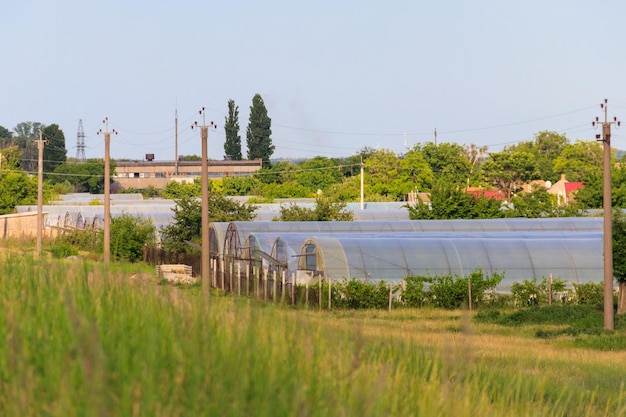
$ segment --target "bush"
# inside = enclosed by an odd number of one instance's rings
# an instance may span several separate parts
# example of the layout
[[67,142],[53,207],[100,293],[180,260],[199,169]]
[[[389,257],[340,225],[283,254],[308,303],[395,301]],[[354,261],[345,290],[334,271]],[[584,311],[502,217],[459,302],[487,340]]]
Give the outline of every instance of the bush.
[[424,277],[418,276],[409,276],[404,278],[405,286],[402,292],[402,299],[406,306],[420,308],[428,304],[430,295],[426,289],[425,291],[425,281]]
[[467,277],[445,275],[425,276],[413,276],[405,277],[405,287],[402,298],[406,306],[414,307],[430,306],[451,309],[459,308],[468,301],[469,285],[471,281],[472,305],[476,306],[485,304],[492,298],[494,289],[504,278],[504,274],[495,273],[491,278],[483,274],[480,268],[470,273]]
[[102,234],[99,234],[98,231],[92,228],[88,228],[84,229],[77,229],[63,232],[63,234],[57,237],[53,242],[53,246],[70,246],[80,250],[95,252],[100,252],[102,247]]
[[156,228],[150,220],[140,215],[136,216],[126,213],[120,215],[111,219],[111,227],[110,231],[111,237],[111,254],[117,259],[122,259],[134,262],[143,258],[143,247],[148,244],[154,242]]
[[543,277],[541,283],[537,283],[537,279],[525,280],[521,283],[517,282],[511,286],[511,291],[516,305],[521,307],[526,306],[535,306],[548,304],[550,294],[554,300],[554,294],[564,292],[566,288],[566,281],[553,278],[551,288],[549,288],[548,278]]
[[574,291],[574,296],[572,301],[576,304],[581,305],[603,305],[604,301],[604,287],[603,283],[597,283],[590,282],[582,284],[573,283]]
[[334,301],[338,307],[353,309],[364,309],[375,308],[380,309],[388,307],[389,299],[389,288],[385,282],[381,281],[377,284],[371,284],[353,279],[343,283],[335,284],[339,298]]
[[[381,281],[377,284],[365,282],[354,279],[350,279],[342,282],[333,282],[331,288],[331,298],[332,308],[343,309],[384,309],[388,308],[389,302],[389,294],[390,290],[388,285],[385,281]],[[320,286],[317,284],[308,287],[308,302],[312,305],[317,305],[320,294]],[[322,308],[328,308],[328,282],[323,282],[321,286]],[[307,291],[301,286],[299,286],[297,299],[302,300],[306,297],[303,291]]]
[[79,251],[76,247],[66,242],[59,241],[50,246],[49,250],[54,258],[64,258],[69,256],[78,255]]

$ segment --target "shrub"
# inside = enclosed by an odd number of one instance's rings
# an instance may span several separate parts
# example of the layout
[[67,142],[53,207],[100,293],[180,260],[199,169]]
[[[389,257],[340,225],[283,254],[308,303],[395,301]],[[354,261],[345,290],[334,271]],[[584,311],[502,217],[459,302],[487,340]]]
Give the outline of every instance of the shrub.
[[74,246],[69,243],[61,241],[59,241],[50,246],[49,250],[54,258],[63,258],[74,255],[78,255],[78,249]]
[[418,276],[409,276],[404,278],[405,285],[402,294],[402,299],[405,304],[410,307],[415,307],[420,308],[429,303],[428,297],[429,297],[428,291],[425,290],[425,282],[424,277]]
[[98,234],[97,230],[90,228],[84,229],[75,229],[70,231],[66,231],[55,239],[52,246],[58,245],[63,246],[65,245],[74,247],[78,250],[90,251],[95,252],[101,251],[102,245],[102,234]]
[[110,231],[111,237],[111,254],[117,259],[124,259],[133,262],[140,260],[143,256],[143,247],[149,243],[153,243],[156,229],[153,223],[148,219],[140,215],[136,216],[126,213],[120,215],[111,219],[111,227]]
[[548,304],[550,290],[553,300],[556,293],[564,292],[566,288],[566,281],[558,279],[552,279],[551,289],[547,278],[543,277],[541,283],[537,283],[537,279],[525,280],[521,283],[517,282],[511,286],[511,290],[516,306],[534,306],[542,304]]
[[337,300],[339,305],[343,302],[346,308],[354,309],[381,308],[387,308],[389,300],[389,289],[384,281],[381,281],[377,284],[371,284],[353,279],[341,284],[336,285],[341,300]]
[[603,305],[604,299],[604,288],[603,283],[597,283],[590,282],[582,284],[573,283],[574,291],[574,296],[573,300],[576,304],[581,305]]
[[[344,309],[384,309],[388,308],[390,290],[387,284],[383,280],[376,284],[360,281],[355,279],[352,279],[341,282],[333,282],[331,288],[331,302],[333,308]],[[318,283],[308,288],[309,291],[308,298],[310,304],[316,304],[320,293]],[[328,283],[323,281],[321,289],[322,304],[323,308],[328,308]],[[302,299],[303,295],[299,293],[298,298]]]
[[472,305],[486,304],[492,296],[496,286],[504,279],[504,274],[495,273],[492,277],[486,276],[480,268],[465,277],[457,275],[413,276],[405,277],[405,288],[403,292],[403,300],[408,307],[416,307],[429,306],[451,309],[459,308],[468,301],[469,285],[471,281]]

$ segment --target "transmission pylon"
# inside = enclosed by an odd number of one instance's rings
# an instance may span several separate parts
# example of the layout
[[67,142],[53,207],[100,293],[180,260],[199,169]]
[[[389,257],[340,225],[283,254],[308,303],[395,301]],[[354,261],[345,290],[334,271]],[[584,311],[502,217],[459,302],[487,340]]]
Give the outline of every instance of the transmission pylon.
[[82,119],[80,119],[79,122],[77,134],[77,148],[76,159],[81,162],[84,162],[86,158],[85,157],[85,135],[82,122]]

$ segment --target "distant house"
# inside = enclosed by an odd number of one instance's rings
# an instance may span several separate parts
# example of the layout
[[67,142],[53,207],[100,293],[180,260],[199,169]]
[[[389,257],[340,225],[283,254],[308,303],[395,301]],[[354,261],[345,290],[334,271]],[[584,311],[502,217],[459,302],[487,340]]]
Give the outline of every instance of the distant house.
[[546,189],[550,187],[551,185],[550,183],[543,180],[532,180],[531,182],[523,185],[522,187],[522,191],[527,193],[532,191],[540,187],[542,187]]
[[467,193],[472,195],[476,198],[484,197],[484,198],[501,201],[505,201],[505,195],[502,191],[498,190],[486,190],[480,187],[468,187],[466,190]]
[[557,196],[557,201],[559,206],[563,206],[575,201],[574,198],[576,191],[584,187],[583,182],[573,182],[566,180],[565,174],[561,174],[560,180],[553,184],[547,189],[548,193],[553,194]]
[[407,198],[407,202],[412,203],[416,203],[418,199],[422,201],[423,203],[430,204],[430,193],[422,192],[413,192],[413,191],[408,194]]

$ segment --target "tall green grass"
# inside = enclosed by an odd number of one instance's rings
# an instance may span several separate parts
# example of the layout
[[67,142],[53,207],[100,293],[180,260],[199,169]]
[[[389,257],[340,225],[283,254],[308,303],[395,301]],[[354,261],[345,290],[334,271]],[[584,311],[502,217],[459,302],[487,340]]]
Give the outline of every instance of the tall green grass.
[[207,300],[199,288],[185,289],[160,285],[122,271],[106,270],[92,264],[33,259],[26,256],[0,257],[0,416],[400,416],[612,416],[626,413],[626,404],[617,385],[613,391],[582,390],[552,381],[549,376],[520,372],[517,367],[494,367],[468,350],[451,347],[440,352],[402,337],[370,332],[366,318],[352,318],[349,326],[330,314],[288,310],[243,299],[214,295]]

